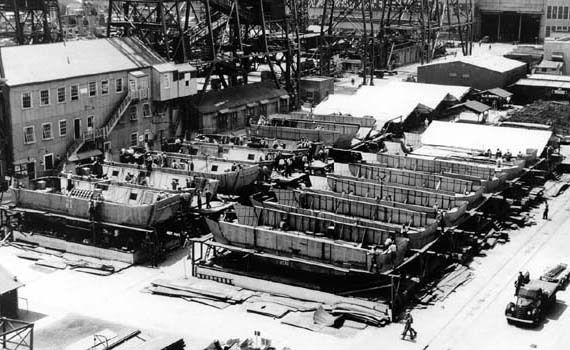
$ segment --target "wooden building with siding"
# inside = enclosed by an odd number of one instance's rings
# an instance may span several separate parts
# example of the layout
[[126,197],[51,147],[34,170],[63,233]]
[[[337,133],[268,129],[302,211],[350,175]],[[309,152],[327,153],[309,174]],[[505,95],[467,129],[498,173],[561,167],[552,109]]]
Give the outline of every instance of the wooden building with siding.
[[[17,177],[28,180],[48,173],[57,167],[59,161],[65,160],[76,147],[73,158],[77,159],[150,141],[173,136],[171,126],[179,113],[174,102],[177,98],[192,95],[196,93],[195,69],[188,65],[176,65],[168,63],[136,38],[111,38],[27,46],[4,47],[0,49],[1,71],[3,83],[0,113],[8,128],[9,158],[8,162]],[[79,152],[86,141],[93,147],[89,152]]]
[[264,82],[240,86],[236,86],[217,91],[211,91],[206,93],[203,98],[195,107],[192,118],[194,122],[193,129],[201,133],[206,133],[210,134],[242,129],[248,126],[250,121],[256,121],[262,115],[266,116],[277,113],[289,113],[289,96],[286,90],[275,88]]

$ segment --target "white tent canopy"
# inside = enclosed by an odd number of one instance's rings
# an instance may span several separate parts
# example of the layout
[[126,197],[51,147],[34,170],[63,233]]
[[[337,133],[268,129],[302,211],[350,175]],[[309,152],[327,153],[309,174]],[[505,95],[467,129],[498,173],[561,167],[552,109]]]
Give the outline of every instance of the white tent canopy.
[[498,148],[504,153],[509,150],[514,156],[519,153],[526,154],[527,150],[535,150],[540,154],[548,142],[552,134],[552,131],[526,129],[522,128],[503,127],[465,123],[455,123],[449,122],[433,121],[422,135],[422,144],[432,146],[437,146],[484,152],[489,149],[494,153]]
[[361,86],[354,95],[333,94],[329,96],[326,100],[317,105],[313,111],[316,114],[349,114],[357,117],[372,116],[377,120],[377,126],[381,127],[388,121],[401,117],[405,120],[417,107],[433,110],[443,101],[448,99],[459,100],[469,91],[470,87],[403,82],[394,81],[380,86]]

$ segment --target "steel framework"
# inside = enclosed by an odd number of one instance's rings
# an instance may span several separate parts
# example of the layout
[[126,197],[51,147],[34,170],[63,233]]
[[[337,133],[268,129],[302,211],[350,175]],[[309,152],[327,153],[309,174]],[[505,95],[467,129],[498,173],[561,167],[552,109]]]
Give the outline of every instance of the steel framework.
[[298,102],[298,82],[300,74],[300,30],[299,23],[307,23],[307,4],[305,0],[301,0],[301,6],[297,7],[297,0],[217,0],[173,1],[109,0],[109,9],[108,36],[137,36],[167,59],[179,62],[189,62],[198,68],[199,75],[205,78],[201,95],[211,86],[215,88],[248,83],[248,73],[254,71],[261,65],[268,67],[276,87],[284,86],[293,97],[293,101]]
[[345,45],[349,42],[356,56],[362,59],[363,70],[372,73],[376,65],[383,68],[390,66],[392,54],[395,48],[401,47],[418,46],[420,62],[430,62],[447,39],[459,42],[464,54],[467,55],[471,53],[473,39],[474,9],[473,0],[314,0],[309,4],[311,19],[321,25],[321,72],[326,75],[331,55],[347,49],[338,45],[340,39]]
[[2,0],[0,3],[0,38],[6,38],[11,39],[18,45],[54,42],[61,41],[63,37],[59,5],[57,0],[28,0],[24,1],[8,0]]
[[2,349],[11,350],[33,350],[33,324],[21,321],[5,318],[0,318],[0,346],[3,346]]

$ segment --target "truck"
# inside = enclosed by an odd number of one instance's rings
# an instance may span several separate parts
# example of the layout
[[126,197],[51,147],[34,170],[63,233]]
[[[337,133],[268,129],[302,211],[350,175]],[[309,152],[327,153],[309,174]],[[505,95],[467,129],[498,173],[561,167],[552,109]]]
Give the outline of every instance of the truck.
[[539,279],[532,279],[525,283],[520,285],[516,294],[516,302],[509,302],[505,310],[505,314],[508,324],[515,323],[532,325],[537,326],[543,318],[545,313],[556,303],[556,293],[565,287],[568,281],[569,275],[567,264],[560,263],[553,267],[549,268],[541,275]]

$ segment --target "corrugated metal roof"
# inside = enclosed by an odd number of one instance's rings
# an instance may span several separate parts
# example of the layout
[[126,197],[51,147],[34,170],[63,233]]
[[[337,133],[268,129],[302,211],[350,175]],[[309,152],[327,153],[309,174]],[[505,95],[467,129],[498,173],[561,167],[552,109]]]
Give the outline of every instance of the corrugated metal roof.
[[469,56],[459,57],[455,59],[451,60],[447,60],[439,61],[427,64],[419,67],[424,67],[434,65],[450,64],[459,62],[479,67],[496,72],[504,73],[527,65],[523,62],[502,57],[500,56],[487,55],[483,56]]
[[8,86],[22,85],[105,73],[138,69],[166,62],[164,60],[139,40],[134,38],[110,38],[108,39],[84,40],[48,44],[5,47],[0,48],[0,55],[3,75]]
[[270,102],[266,99],[278,98],[283,95],[288,93],[283,89],[271,88],[264,84],[258,83],[241,86],[237,86],[228,88],[218,91],[212,91],[205,94],[201,104],[196,107],[199,112],[203,114],[211,113],[225,109],[231,109],[236,107],[253,103],[261,103],[264,101]]
[[450,108],[453,109],[461,107],[464,107],[478,113],[482,113],[490,109],[491,109],[491,107],[478,101],[470,100],[469,100],[464,103],[459,104],[452,107]]
[[24,286],[24,284],[16,279],[14,275],[13,275],[0,265],[0,295],[1,295]]
[[535,80],[554,81],[559,81],[570,82],[570,76],[563,75],[559,75],[539,74],[532,74],[527,77],[529,79]]
[[521,79],[514,84],[517,86],[525,86],[546,87],[557,88],[570,89],[570,82],[552,81],[541,80],[527,79]]
[[485,91],[486,92],[495,95],[499,97],[506,98],[513,96],[514,95],[510,92],[500,88],[493,88]]

